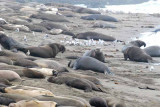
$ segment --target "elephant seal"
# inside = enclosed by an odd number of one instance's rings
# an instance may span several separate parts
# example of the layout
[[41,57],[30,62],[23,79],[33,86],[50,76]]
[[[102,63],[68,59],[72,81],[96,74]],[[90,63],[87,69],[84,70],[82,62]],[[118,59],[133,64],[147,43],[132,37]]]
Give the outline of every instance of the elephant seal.
[[71,99],[69,95],[68,97],[62,96],[51,96],[41,95],[43,96],[39,96],[33,97],[40,101],[53,101],[57,102],[58,105],[66,106],[77,107],[92,107],[90,105],[85,103],[79,99],[77,100],[76,98],[72,98],[71,96]]
[[25,77],[32,78],[45,78],[45,75],[42,73],[36,70],[33,70],[29,68],[26,68],[23,70],[22,71]]
[[94,15],[82,16],[81,19],[88,20],[100,20],[112,22],[117,22],[119,21],[115,18],[111,16],[98,14],[92,14]]
[[19,48],[23,48],[26,47],[15,40],[11,37],[8,37],[5,33],[1,32],[0,33],[0,43],[4,48],[9,50]]
[[16,72],[9,70],[0,70],[0,77],[1,79],[5,79],[9,81],[20,80],[21,80],[21,78]]
[[98,40],[100,39],[106,41],[115,41],[116,39],[114,37],[105,35],[100,33],[92,32],[86,32],[82,33],[76,34],[77,35],[72,37],[75,38],[80,39],[84,39],[89,40],[89,39]]
[[99,97],[94,97],[90,99],[89,102],[91,106],[98,107],[108,107],[106,101],[103,99]]
[[143,49],[146,53],[152,57],[160,57],[160,46],[150,46],[148,47]]
[[39,14],[34,14],[30,16],[30,18],[34,18],[39,19],[46,20],[54,22],[70,22],[63,16],[55,15],[43,13],[37,13]]
[[43,95],[54,96],[54,95],[51,91],[41,88],[26,86],[16,85],[18,86],[12,86],[4,88],[4,91],[5,93],[18,94],[30,96],[32,97],[37,96]]
[[143,41],[139,40],[135,40],[130,42],[129,43],[124,46],[123,46],[122,50],[123,54],[125,50],[129,47],[135,46],[139,47],[143,46],[146,47],[146,43]]
[[101,49],[91,49],[93,50],[89,50],[84,53],[83,56],[87,56],[92,57],[102,62],[105,62],[105,58],[104,54],[99,50]]
[[44,27],[49,30],[56,29],[60,29],[64,31],[70,30],[65,26],[61,25],[53,23],[54,22],[46,21],[42,21],[39,25]]
[[78,69],[87,70],[91,70],[95,72],[106,73],[104,74],[109,74],[113,75],[113,74],[105,64],[94,58],[86,56],[84,56],[77,59],[77,60],[72,63],[71,60],[68,64],[68,67],[70,67],[76,70]]
[[60,52],[62,52],[62,54],[65,50],[65,46],[63,45],[61,45],[57,43],[51,43],[53,44],[49,44],[42,46],[36,47],[32,47],[20,48],[17,50],[24,51],[22,52],[27,53],[29,51],[31,56],[33,56],[45,58],[53,58]]
[[[67,76],[65,75],[77,78],[81,78],[86,79],[92,82],[97,85],[101,85],[100,80],[99,82],[98,78],[92,76],[84,75],[83,74],[68,72],[70,73],[66,72],[62,72],[64,73],[57,73],[56,76]],[[54,71],[53,74],[54,75],[55,75]]]
[[0,97],[0,104],[8,106],[10,103],[15,103],[15,100],[8,98],[4,97]]
[[17,102],[23,100],[35,100],[35,98],[33,98],[33,97],[21,94],[16,94],[18,93],[13,94],[9,93],[2,93],[1,92],[0,97],[4,97],[7,98],[12,99]]
[[46,76],[52,76],[53,74],[53,72],[59,72],[53,69],[47,68],[29,68],[30,70],[37,71],[41,73]]
[[90,9],[81,7],[71,10],[78,13],[82,13],[95,14],[99,14],[101,13],[95,10]]
[[130,43],[126,45],[141,47],[142,46],[146,47],[146,43],[143,41],[139,40],[135,40],[135,41],[128,42]]
[[13,103],[9,104],[9,107],[57,107],[57,103],[52,101],[45,101],[31,100],[27,101],[29,100],[23,100],[16,103]]
[[152,57],[148,55],[145,51],[136,46],[131,46],[133,47],[129,47],[125,50],[124,51],[123,55],[124,53],[124,59],[127,60],[128,58],[132,61],[143,62],[148,62],[152,61]]
[[30,25],[26,25],[31,31],[40,32],[42,32],[49,33],[48,29],[47,29],[44,27],[37,24],[28,24]]
[[66,84],[68,86],[75,88],[84,90],[86,92],[91,92],[93,90],[101,92],[102,92],[104,91],[100,89],[100,88],[90,81],[82,78],[77,78],[65,75],[66,76],[51,77],[48,78],[47,81],[58,84]]
[[14,31],[17,30],[18,27],[19,31],[28,32],[31,30],[26,26],[24,25],[14,25],[10,24],[6,24],[1,26],[3,29],[10,30]]
[[48,68],[53,69],[59,72],[69,72],[69,70],[61,64],[56,61],[47,59],[40,59],[33,61],[39,66],[43,68]]

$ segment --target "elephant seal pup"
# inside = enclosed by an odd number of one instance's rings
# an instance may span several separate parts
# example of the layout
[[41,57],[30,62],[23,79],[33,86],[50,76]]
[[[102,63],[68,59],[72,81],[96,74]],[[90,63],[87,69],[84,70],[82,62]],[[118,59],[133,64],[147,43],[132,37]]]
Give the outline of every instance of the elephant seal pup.
[[1,32],[0,33],[0,43],[4,48],[9,50],[19,48],[23,48],[26,47],[15,40],[11,37],[8,37],[5,33]]
[[29,51],[31,56],[33,56],[45,58],[53,58],[60,52],[64,53],[63,52],[65,51],[65,47],[66,46],[55,43],[51,43],[53,44],[48,44],[43,46],[35,47],[20,48],[17,50],[24,51],[22,52],[27,53]]
[[98,14],[93,14],[95,15],[82,16],[81,19],[88,20],[99,20],[113,22],[117,22],[119,21],[115,18],[111,16]]
[[13,103],[9,104],[9,107],[57,107],[57,103],[52,101],[45,101],[31,100],[27,101],[29,100],[23,100],[16,103]]
[[53,69],[59,72],[69,72],[69,70],[61,64],[56,61],[47,59],[40,59],[33,61],[37,64],[39,65],[37,66],[44,68],[48,68]]
[[143,49],[146,53],[152,57],[160,57],[160,46],[150,46],[148,47]]
[[83,32],[85,33],[80,33],[75,36],[75,38],[73,35],[73,38],[82,39],[90,40],[88,39],[99,40],[100,39],[106,41],[115,41],[116,39],[114,37],[105,35],[100,33],[92,32]]
[[[8,106],[10,103],[15,103],[15,99],[14,101],[13,99],[4,97],[0,97],[0,104]],[[1,106],[0,105],[0,107],[1,107]]]
[[57,102],[57,104],[64,106],[79,107],[92,107],[90,105],[85,103],[79,99],[77,100],[76,98],[72,98],[71,96],[71,99],[69,95],[68,97],[62,96],[56,96],[52,97],[54,96],[48,96],[44,95],[42,96],[37,96],[33,98],[36,98],[37,100],[44,101],[53,101]]
[[148,62],[152,61],[152,57],[148,55],[145,51],[136,46],[131,46],[133,47],[129,47],[125,50],[124,51],[123,55],[124,53],[124,59],[127,60],[128,58],[132,61],[143,62]]
[[81,78],[80,79],[78,78],[67,76],[60,76],[56,77],[49,77],[47,81],[58,84],[66,84],[67,86],[71,86],[71,87],[84,90],[86,92],[91,92],[93,90],[103,92],[102,90],[93,83],[91,81]]
[[0,77],[1,79],[5,79],[9,81],[20,80],[21,80],[21,78],[16,72],[9,70],[0,70]]
[[71,61],[68,63],[68,67],[70,67],[76,70],[78,69],[87,70],[91,70],[95,72],[98,72],[108,74],[112,74],[113,76],[113,74],[105,64],[94,58],[86,56],[84,56],[82,57],[77,59],[76,61],[72,62]]
[[84,53],[83,56],[87,56],[92,57],[102,62],[105,62],[105,58],[104,54],[99,50],[101,49],[91,49],[93,50],[89,50]]
[[30,96],[32,97],[37,96],[43,95],[54,96],[54,95],[51,91],[41,88],[26,86],[16,85],[18,86],[12,86],[4,88],[4,92],[14,94],[18,94]]
[[29,68],[26,68],[23,70],[22,71],[25,77],[32,78],[45,78],[45,75],[42,73],[36,70],[33,70]]
[[91,106],[98,107],[108,107],[106,101],[103,99],[98,97],[94,97],[90,99],[89,102]]

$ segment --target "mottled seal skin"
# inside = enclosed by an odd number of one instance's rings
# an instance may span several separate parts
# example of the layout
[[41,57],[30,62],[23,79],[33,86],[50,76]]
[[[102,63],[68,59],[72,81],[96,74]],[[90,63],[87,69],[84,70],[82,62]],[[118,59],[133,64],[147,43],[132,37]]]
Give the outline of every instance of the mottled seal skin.
[[160,46],[150,46],[148,47],[143,49],[146,53],[152,57],[160,57]]
[[27,101],[29,100],[23,100],[16,103],[13,103],[9,104],[9,107],[57,107],[57,103],[52,101],[45,101],[31,100]]
[[105,64],[94,58],[86,56],[82,56],[84,57],[79,58],[74,62],[72,64],[71,60],[68,64],[68,66],[76,70],[78,69],[87,70],[91,70],[95,72],[98,72],[108,74],[113,74]]
[[100,33],[92,32],[83,32],[85,33],[80,33],[78,34],[74,37],[73,38],[83,39],[90,40],[88,39],[99,40],[100,39],[106,41],[115,41],[116,39],[114,37],[105,35]]
[[0,104],[8,106],[10,103],[15,103],[15,100],[8,98],[4,97],[0,97]]
[[128,58],[132,61],[143,62],[147,62],[152,61],[151,55],[150,57],[144,50],[143,50],[136,46],[131,46],[133,47],[129,47],[125,50],[124,51],[124,57],[126,61]]
[[66,18],[62,16],[49,14],[43,13],[37,13],[39,14],[34,14],[29,17],[32,18],[33,18],[45,20],[56,22],[69,22]]
[[60,96],[56,96],[52,97],[54,96],[48,96],[45,95],[41,96],[33,97],[40,101],[53,101],[57,102],[58,105],[68,106],[75,107],[91,107],[91,106],[85,103],[80,100],[78,100],[74,98]]
[[113,22],[117,22],[119,21],[115,18],[111,16],[98,14],[93,14],[95,15],[82,16],[81,19],[88,20],[100,20]]
[[53,58],[60,52],[64,53],[63,52],[65,51],[65,47],[66,46],[55,43],[51,43],[53,44],[48,44],[43,46],[35,47],[20,48],[17,50],[24,51],[22,52],[27,53],[29,51],[31,56],[33,56],[45,58]]
[[105,62],[105,58],[104,54],[99,50],[101,49],[91,49],[93,50],[89,50],[84,53],[83,56],[87,56],[92,57],[102,62]]
[[86,8],[80,7],[79,8],[73,9],[73,11],[78,13],[82,13],[95,14],[100,14],[100,12]]
[[5,36],[7,35],[1,32],[0,33],[0,44],[6,49],[10,50],[16,48],[24,48],[25,46],[21,44],[12,38],[7,36]]
[[48,81],[53,83],[60,84],[66,84],[67,86],[74,87],[75,88],[84,90],[86,92],[91,92],[93,90],[103,92],[102,90],[93,83],[91,81],[81,78],[77,78],[65,75],[66,76],[51,77],[48,78]]
[[108,107],[106,101],[103,99],[99,97],[94,97],[90,99],[89,102],[91,106],[98,107]]

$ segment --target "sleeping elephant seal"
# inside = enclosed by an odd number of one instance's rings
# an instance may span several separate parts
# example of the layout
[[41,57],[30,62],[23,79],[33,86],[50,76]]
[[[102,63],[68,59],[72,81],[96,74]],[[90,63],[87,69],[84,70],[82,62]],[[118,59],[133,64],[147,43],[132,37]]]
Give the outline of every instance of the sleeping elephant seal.
[[8,37],[5,33],[1,32],[0,33],[0,43],[4,48],[9,50],[14,49],[21,48],[23,48],[26,47],[15,40],[11,37]]
[[59,72],[69,72],[69,70],[61,64],[58,62],[53,60],[45,59],[40,59],[33,61],[40,67],[44,68],[48,68],[53,69]]
[[31,100],[27,101],[29,100],[23,100],[16,103],[13,103],[9,104],[9,107],[57,107],[57,103],[52,101],[45,101]]
[[26,68],[23,70],[22,71],[25,77],[32,78],[45,78],[45,75],[42,73],[36,70],[33,70],[29,68]]
[[114,37],[105,35],[100,33],[92,32],[83,32],[85,33],[80,33],[75,36],[73,36],[73,38],[82,39],[83,39],[90,40],[88,39],[99,40],[100,39],[106,41],[115,41],[116,39]]
[[[10,103],[15,103],[15,99],[14,101],[13,99],[4,97],[0,97],[0,104],[8,106]],[[1,107],[1,106],[0,105],[0,107]]]
[[71,10],[78,13],[82,13],[95,14],[99,14],[101,13],[95,10],[90,9],[81,7],[77,7],[79,8],[75,8]]
[[152,57],[160,57],[160,46],[150,46],[148,47],[144,49],[143,49],[146,53]]
[[106,92],[102,90],[101,89],[101,88],[97,86],[93,83],[90,81],[86,79],[81,78],[77,78],[65,75],[66,76],[51,77],[48,78],[48,81],[53,83],[60,84],[66,84],[68,86],[75,88],[84,90],[86,92],[91,92],[93,90],[101,92]]
[[108,107],[106,101],[103,99],[98,97],[94,97],[90,99],[89,102],[91,106],[98,107]]
[[136,46],[131,46],[133,47],[129,47],[125,50],[124,51],[124,57],[126,61],[128,58],[132,61],[143,62],[148,62],[152,61],[152,57],[148,55],[145,51]]
[[1,92],[0,97],[4,97],[7,98],[12,99],[17,102],[23,100],[34,100],[36,99],[30,96],[16,93],[15,94],[7,93],[2,93]]
[[92,57],[102,62],[105,62],[105,58],[104,54],[99,50],[101,49],[91,49],[93,50],[89,50],[84,53],[83,56],[87,56]]
[[63,52],[65,51],[65,47],[66,46],[55,43],[51,43],[53,44],[48,44],[43,46],[35,47],[20,48],[17,50],[24,51],[22,52],[27,53],[29,51],[31,56],[33,56],[45,58],[53,58],[60,52],[64,53]]
[[88,20],[100,20],[112,22],[117,22],[119,21],[115,18],[111,16],[98,14],[92,14],[94,15],[82,16],[81,19]]
[[4,91],[5,93],[18,94],[30,96],[32,97],[37,96],[43,95],[54,96],[54,95],[51,91],[41,88],[26,86],[18,85],[16,86],[12,86],[4,88]]
[[71,107],[69,106],[74,107],[92,107],[88,104],[87,104],[79,99],[77,100],[76,98],[72,98],[72,96],[70,99],[70,96],[68,97],[63,96],[65,97],[62,96],[51,96],[41,95],[43,96],[39,96],[33,97],[40,101],[53,101],[57,102],[58,105],[62,105],[62,107],[64,106]]
[[79,58],[74,62],[72,64],[71,60],[68,64],[68,66],[76,70],[77,69],[87,70],[91,70],[95,72],[98,72],[108,74],[113,74],[105,64],[94,58],[86,56],[82,56],[84,57]]

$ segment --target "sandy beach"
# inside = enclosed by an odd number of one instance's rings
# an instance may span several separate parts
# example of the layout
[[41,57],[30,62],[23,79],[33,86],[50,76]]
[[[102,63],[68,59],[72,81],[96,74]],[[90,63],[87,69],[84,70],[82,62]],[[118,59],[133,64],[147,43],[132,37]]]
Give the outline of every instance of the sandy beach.
[[[160,24],[159,20],[160,16],[159,15],[145,14],[136,14],[130,13],[128,14],[122,13],[102,12],[106,15],[112,16],[119,20],[119,22],[106,22],[117,27],[113,29],[111,28],[94,28],[92,27],[95,22],[101,22],[96,20],[91,21],[80,19],[80,17],[89,14],[83,13],[79,13],[68,11],[77,17],[67,17],[65,18],[71,22],[54,22],[58,24],[64,25],[66,24],[70,31],[76,34],[89,31],[92,31],[112,36],[118,40],[125,41],[123,42],[105,42],[104,46],[99,45],[93,46],[76,46],[67,44],[61,41],[69,40],[73,37],[66,35],[62,34],[54,35],[48,34],[48,37],[44,38],[46,33],[35,32],[35,36],[33,36],[32,32],[22,32],[24,31],[17,32],[13,30],[9,30],[3,29],[6,34],[21,43],[31,46],[37,46],[43,43],[53,42],[63,44],[66,48],[66,52],[60,53],[54,58],[49,58],[57,61],[67,67],[70,72],[78,73],[86,75],[93,76],[99,79],[105,89],[106,89],[107,93],[98,92],[94,91],[90,92],[85,92],[81,90],[69,87],[65,85],[59,85],[52,83],[47,82],[47,78],[45,79],[33,79],[25,77],[21,77],[26,80],[22,82],[22,86],[23,85],[38,87],[48,89],[56,95],[64,95],[77,96],[86,99],[88,102],[90,98],[97,96],[103,98],[110,97],[114,97],[119,99],[124,100],[127,107],[160,107],[160,80],[159,78],[160,74],[159,72],[160,66],[147,63],[139,62],[134,62],[129,60],[125,61],[121,50],[123,46],[134,38],[138,38],[142,32],[151,31],[155,27]],[[65,57],[70,56],[82,56],[86,50],[94,49],[99,47],[105,55],[106,61],[108,63],[105,63],[115,75],[113,76],[109,75],[105,75],[101,73],[96,73],[90,70],[74,70],[66,66],[70,60]],[[4,18],[8,23],[12,20],[18,19],[22,18],[23,20],[24,16],[28,18],[31,13],[27,10],[27,13],[19,12],[19,9],[11,10],[15,12],[5,12],[1,10],[0,14],[1,18]],[[25,4],[13,3],[12,5],[18,8],[24,5],[29,6],[38,5],[37,3]],[[41,21],[42,20],[33,18],[32,21],[33,24]],[[3,3],[0,7],[3,8],[9,8],[12,6],[3,5]],[[64,10],[65,11],[57,11],[62,14],[69,12]],[[27,42],[23,41],[25,35],[27,38]],[[160,58],[154,58],[152,59],[160,61]],[[153,66],[154,68],[151,72],[150,69]]]

